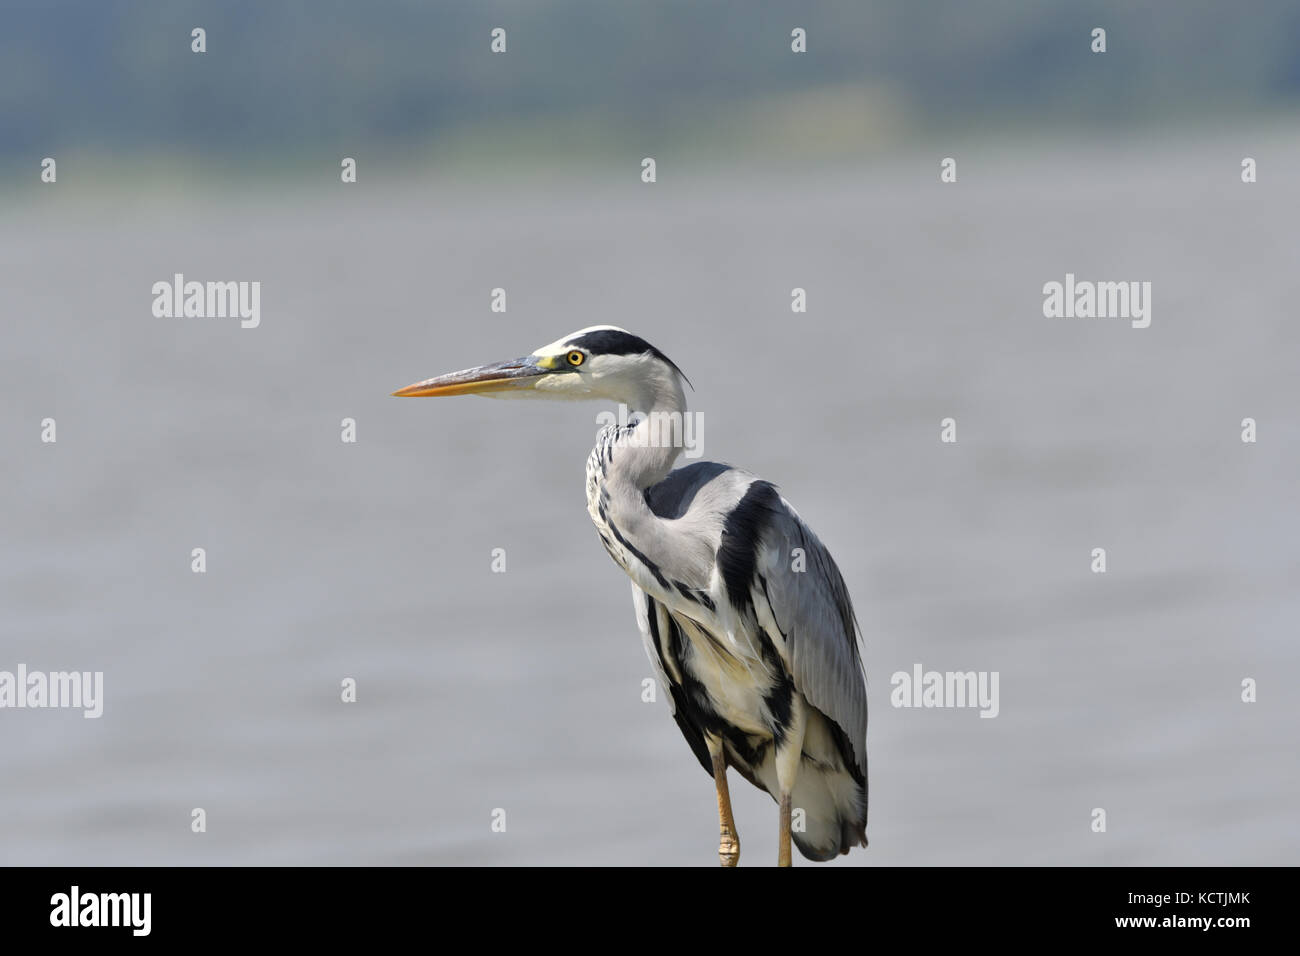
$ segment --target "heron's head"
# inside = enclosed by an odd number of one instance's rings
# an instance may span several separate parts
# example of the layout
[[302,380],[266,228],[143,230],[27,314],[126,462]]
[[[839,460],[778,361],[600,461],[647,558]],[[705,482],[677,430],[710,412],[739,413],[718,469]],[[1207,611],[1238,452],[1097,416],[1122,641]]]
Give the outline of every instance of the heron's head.
[[615,326],[595,326],[576,331],[523,357],[442,375],[404,387],[392,394],[402,397],[446,396],[476,394],[499,398],[602,399],[623,403],[636,410],[645,411],[658,404],[684,404],[680,382],[686,377],[663,353],[643,339]]

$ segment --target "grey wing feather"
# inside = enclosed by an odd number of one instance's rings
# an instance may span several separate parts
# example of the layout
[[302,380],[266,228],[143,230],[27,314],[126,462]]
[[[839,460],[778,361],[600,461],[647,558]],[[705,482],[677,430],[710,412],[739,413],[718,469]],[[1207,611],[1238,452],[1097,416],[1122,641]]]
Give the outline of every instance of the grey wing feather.
[[[813,705],[837,723],[850,740],[860,769],[866,774],[866,740],[868,715],[864,647],[847,587],[830,553],[784,498],[779,499],[784,508],[772,511],[763,536],[769,559],[763,573],[767,601],[787,643],[795,687]],[[804,571],[793,571],[791,556],[796,548],[802,549],[806,566]]]

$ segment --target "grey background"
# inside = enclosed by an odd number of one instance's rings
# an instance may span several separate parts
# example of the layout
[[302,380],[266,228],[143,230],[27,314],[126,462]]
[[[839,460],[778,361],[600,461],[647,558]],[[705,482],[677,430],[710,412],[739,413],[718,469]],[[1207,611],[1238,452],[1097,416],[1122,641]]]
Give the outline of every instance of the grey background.
[[[658,345],[693,379],[707,457],[737,463],[776,482],[837,555],[867,636],[872,702],[870,848],[831,864],[1291,864],[1297,860],[1297,531],[1295,181],[1300,139],[1263,86],[1236,91],[1259,109],[1224,108],[1174,123],[1178,100],[1150,93],[1127,126],[1100,134],[1023,119],[995,83],[975,75],[993,131],[945,139],[917,105],[911,131],[811,151],[759,141],[701,156],[693,128],[551,157],[541,135],[565,100],[507,115],[525,146],[413,119],[455,162],[375,134],[301,158],[274,148],[249,166],[200,145],[200,166],[123,139],[98,145],[40,111],[73,151],[53,187],[36,181],[40,155],[10,150],[0,245],[5,341],[0,356],[3,550],[0,555],[0,668],[104,670],[106,703],[99,721],[72,711],[0,711],[0,862],[16,864],[715,864],[713,791],[660,702],[640,701],[646,664],[624,576],[601,550],[585,513],[582,474],[600,405],[393,400],[390,390],[436,373],[518,354],[589,323],[621,324]],[[179,271],[194,279],[262,281],[262,327],[244,331],[234,319],[154,319],[150,285]],[[1001,715],[889,707],[889,675],[913,666],[1001,672]],[[1043,282],[1084,278],[1153,282],[1153,323],[1042,317]],[[744,866],[774,861],[776,805],[732,775]],[[358,155],[361,182],[338,183],[339,156]],[[593,86],[619,66],[565,64]],[[641,156],[659,159],[659,183],[639,182]],[[958,158],[958,183],[938,183],[941,157]],[[790,314],[793,286],[808,289],[809,314]],[[1239,162],[1258,158],[1260,183],[1242,185]],[[957,418],[959,443],[939,443],[939,421]],[[1091,548],[1108,549],[1109,573],[1089,572]],[[339,680],[357,678],[359,702],[339,702]],[[190,548],[207,548],[208,573],[190,573]],[[1259,420],[1258,444],[1239,441],[1244,416]],[[341,418],[358,420],[358,444],[339,441]],[[494,286],[508,289],[509,312],[488,311]],[[44,417],[58,419],[58,444],[38,441]],[[1244,677],[1259,680],[1259,703],[1239,701]],[[1091,808],[1108,810],[1108,832],[1090,832]],[[191,808],[207,810],[208,833],[190,832]],[[896,45],[923,43],[918,26],[898,29]],[[997,40],[970,35],[970,49],[988,57]],[[508,573],[490,573],[495,547],[507,549]],[[496,807],[507,810],[507,833],[489,829]],[[487,22],[464,28],[486,50]],[[608,127],[583,112],[594,142]]]

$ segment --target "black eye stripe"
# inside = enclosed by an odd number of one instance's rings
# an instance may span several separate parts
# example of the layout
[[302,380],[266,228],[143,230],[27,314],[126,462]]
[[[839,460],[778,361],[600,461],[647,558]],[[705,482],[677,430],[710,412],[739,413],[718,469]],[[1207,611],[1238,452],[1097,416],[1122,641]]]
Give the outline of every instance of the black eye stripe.
[[583,349],[593,356],[608,355],[632,355],[650,353],[672,367],[685,379],[685,375],[667,356],[644,339],[627,332],[608,329],[603,329],[585,333],[571,340],[567,345]]
[[626,332],[611,330],[600,330],[586,333],[574,339],[569,343],[571,347],[582,348],[594,354],[616,355],[639,354],[647,352],[656,353],[656,349],[643,339]]

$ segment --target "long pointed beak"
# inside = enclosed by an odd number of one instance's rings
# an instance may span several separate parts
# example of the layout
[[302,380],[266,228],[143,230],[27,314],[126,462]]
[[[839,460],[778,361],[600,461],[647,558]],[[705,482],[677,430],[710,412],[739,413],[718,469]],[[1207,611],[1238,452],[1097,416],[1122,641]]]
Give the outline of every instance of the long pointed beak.
[[534,387],[538,378],[548,373],[550,369],[540,366],[531,356],[446,374],[410,385],[393,392],[394,396],[405,397],[447,396],[469,394],[479,394]]

